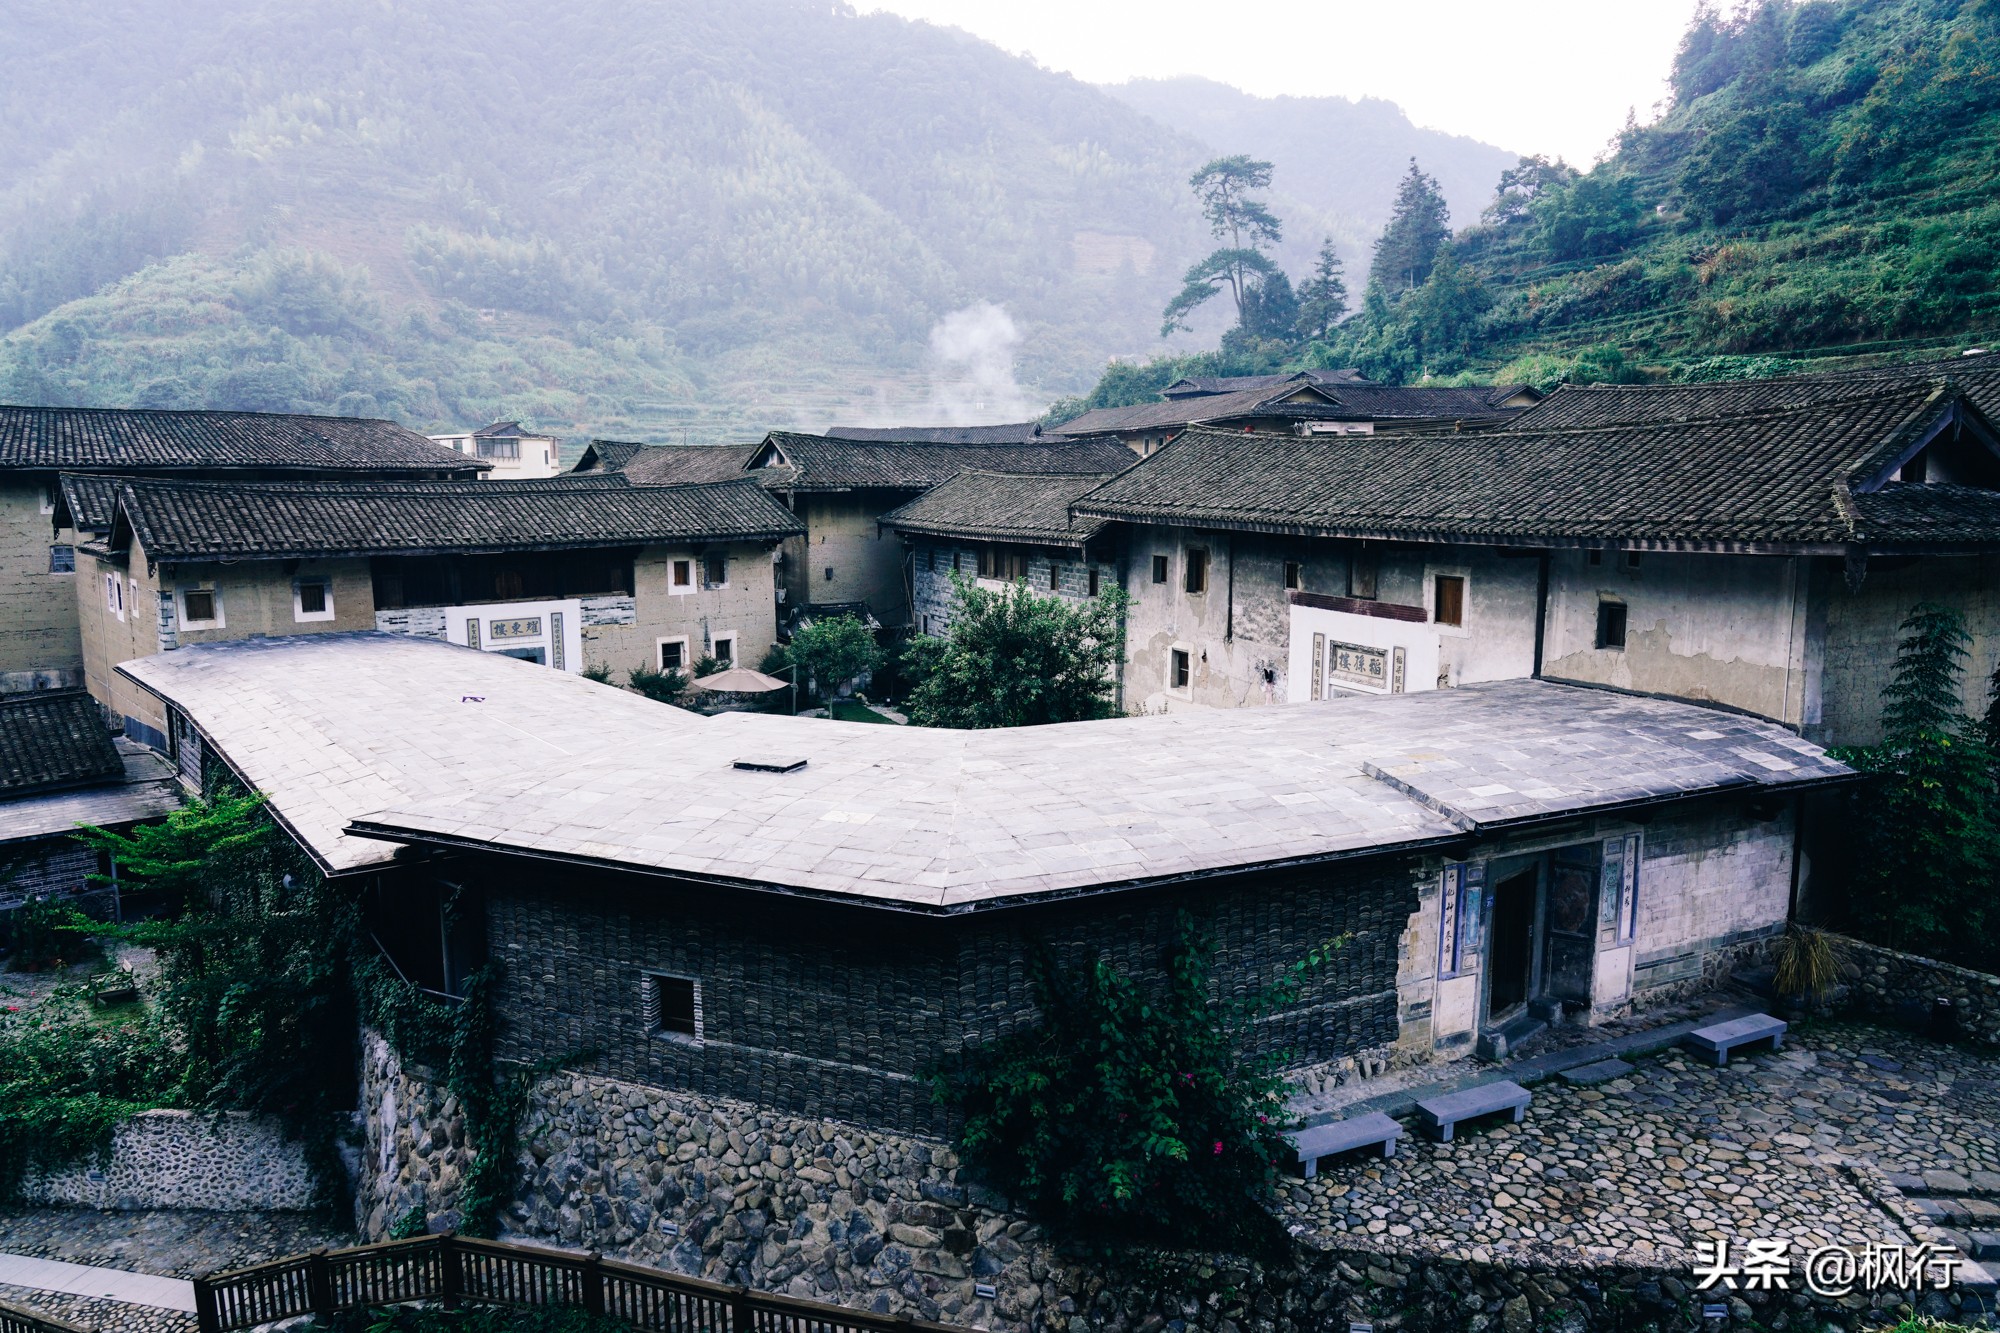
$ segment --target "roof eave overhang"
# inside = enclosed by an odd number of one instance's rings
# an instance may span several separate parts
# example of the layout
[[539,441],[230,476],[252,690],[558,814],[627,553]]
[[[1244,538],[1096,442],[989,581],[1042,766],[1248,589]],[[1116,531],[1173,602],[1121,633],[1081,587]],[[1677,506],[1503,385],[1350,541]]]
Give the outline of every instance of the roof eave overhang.
[[1614,533],[1584,535],[1544,533],[1452,532],[1426,528],[1360,524],[1328,525],[1222,516],[1210,513],[1155,514],[1079,505],[1075,512],[1081,517],[1125,524],[1238,531],[1296,537],[1473,546],[1509,546],[1536,549],[1563,548],[1589,549],[1615,545],[1625,549],[1671,552],[1788,555],[1845,555],[1851,544],[1837,540],[1797,541],[1697,538],[1666,538]]
[[156,563],[194,564],[223,562],[252,563],[284,560],[369,558],[379,556],[414,557],[505,554],[515,552],[639,548],[697,543],[778,541],[804,533],[804,527],[737,533],[689,533],[673,535],[626,536],[558,542],[514,543],[495,545],[422,547],[410,546],[351,548],[291,548],[277,551],[239,552],[171,550],[148,553]]

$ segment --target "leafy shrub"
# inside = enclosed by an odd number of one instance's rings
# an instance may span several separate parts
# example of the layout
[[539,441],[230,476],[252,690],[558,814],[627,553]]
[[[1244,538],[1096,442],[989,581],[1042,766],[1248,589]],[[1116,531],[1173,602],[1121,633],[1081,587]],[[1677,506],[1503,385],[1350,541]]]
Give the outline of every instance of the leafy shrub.
[[689,676],[679,670],[659,671],[643,665],[628,671],[627,682],[634,691],[656,701],[669,704],[679,704],[691,684]]
[[792,634],[788,650],[789,660],[797,666],[800,686],[809,688],[820,698],[830,697],[843,684],[876,667],[881,662],[881,653],[873,632],[858,619],[849,614],[816,621]]
[[990,590],[954,573],[950,638],[913,635],[904,648],[900,666],[911,684],[904,702],[905,712],[916,725],[961,728],[1012,727],[1115,716],[1115,668],[1122,659],[1124,610],[1129,599],[1122,589],[1107,589],[1096,598],[1080,602],[1036,592],[1020,581],[1002,590]]
[[1045,950],[1034,957],[1033,978],[1040,1023],[968,1053],[960,1065],[934,1076],[934,1096],[964,1116],[958,1143],[972,1169],[1068,1240],[1092,1245],[1128,1241],[1185,1244],[1191,1226],[1219,1244],[1258,1247],[1272,1239],[1273,1224],[1263,1205],[1286,1147],[1282,1053],[1249,1057],[1252,1022],[1296,997],[1301,985],[1346,942],[1338,939],[1315,949],[1262,994],[1235,1003],[1210,998],[1213,947],[1184,915],[1159,986],[1141,985],[1099,956],[1075,974],[1065,973]]

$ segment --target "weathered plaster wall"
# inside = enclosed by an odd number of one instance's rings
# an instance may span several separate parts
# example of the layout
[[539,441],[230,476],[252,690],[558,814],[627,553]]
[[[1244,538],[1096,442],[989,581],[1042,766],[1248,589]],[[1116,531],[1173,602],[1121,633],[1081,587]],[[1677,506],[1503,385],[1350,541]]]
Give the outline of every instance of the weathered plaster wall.
[[[1807,646],[1808,572],[1803,562],[1787,557],[1641,552],[1633,568],[1622,551],[1605,551],[1595,566],[1581,549],[1552,552],[1544,673],[1548,676],[1697,701],[1714,702],[1795,725],[1806,719],[1809,695]],[[1627,637],[1624,649],[1595,647],[1599,602],[1620,601],[1627,607]]]
[[1928,602],[1958,610],[1972,636],[1963,682],[1967,711],[1982,716],[1988,704],[1994,670],[2000,663],[2000,555],[1895,561],[1872,560],[1859,590],[1850,591],[1836,562],[1828,561],[1816,585],[1824,590],[1824,667],[1819,687],[1821,706],[1818,725],[1807,732],[1814,738],[1845,744],[1869,744],[1880,740],[1881,693],[1892,677],[1901,623],[1918,604]]
[[[146,568],[143,559],[130,568],[111,560],[80,554],[73,603],[80,624],[86,683],[91,694],[116,716],[135,718],[156,731],[164,731],[164,715],[158,699],[115,674],[116,664],[162,651],[163,611],[157,573]],[[120,581],[123,610],[122,618],[111,610],[106,583],[114,577]],[[170,600],[164,609],[165,625],[171,633],[173,614]]]
[[174,1109],[143,1112],[116,1127],[108,1156],[101,1161],[86,1161],[53,1170],[30,1170],[21,1182],[20,1201],[33,1206],[85,1207],[108,1210],[177,1209],[296,1211],[315,1207],[320,1198],[300,1142],[287,1138],[277,1121],[236,1113],[204,1115]]
[[[913,625],[920,631],[944,637],[949,631],[953,597],[952,575],[955,569],[976,580],[979,566],[979,547],[969,543],[952,544],[918,539],[908,543],[913,591]],[[1077,551],[1033,550],[1027,558],[1026,584],[1033,590],[1080,602],[1091,595],[1090,574],[1095,569],[1100,592],[1121,586],[1118,564],[1102,558],[1086,562]],[[1003,586],[999,581],[978,580],[985,587],[997,589]]]
[[78,575],[49,573],[51,545],[74,543],[74,533],[53,533],[51,513],[45,507],[47,494],[43,481],[17,475],[0,484],[0,693],[82,683],[83,657],[73,586]]
[[1641,858],[1631,984],[1636,998],[1651,990],[1713,979],[1713,958],[1734,956],[1735,947],[1781,932],[1789,915],[1796,817],[1790,804],[1772,810],[1761,821],[1746,803],[1725,802],[1694,812],[1662,816],[1641,829]]
[[910,492],[861,491],[845,493],[799,495],[796,512],[809,526],[803,556],[803,595],[809,604],[865,602],[884,625],[909,624],[910,608],[903,568],[904,545],[896,533],[881,529],[876,521],[884,513],[910,498]]
[[[364,558],[320,561],[260,561],[162,565],[157,583],[162,594],[190,588],[214,588],[219,591],[224,625],[210,629],[190,629],[174,624],[175,647],[256,637],[375,629],[375,610],[370,562]],[[294,606],[295,581],[303,576],[323,576],[331,581],[333,619],[300,620]],[[133,571],[143,573],[144,551],[135,538],[130,559]]]
[[[777,604],[771,548],[759,543],[730,543],[721,548],[727,559],[727,585],[716,589],[701,586],[701,555],[712,548],[644,548],[635,559],[631,620],[626,623],[604,623],[621,617],[592,617],[587,600],[583,634],[584,662],[611,666],[619,682],[633,666],[660,667],[660,643],[666,639],[686,640],[688,665],[711,653],[717,636],[735,638],[737,663],[756,668],[775,641]],[[694,560],[696,584],[692,592],[674,593],[670,578],[671,564],[676,559]]]

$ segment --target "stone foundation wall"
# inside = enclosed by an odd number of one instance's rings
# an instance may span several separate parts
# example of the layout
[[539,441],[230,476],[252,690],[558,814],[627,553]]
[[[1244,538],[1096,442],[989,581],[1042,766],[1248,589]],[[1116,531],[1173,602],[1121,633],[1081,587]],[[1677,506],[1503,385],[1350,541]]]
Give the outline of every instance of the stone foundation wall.
[[123,1211],[166,1208],[260,1211],[303,1211],[315,1206],[320,1196],[300,1142],[288,1138],[276,1121],[237,1113],[210,1116],[173,1109],[144,1112],[116,1128],[109,1154],[99,1162],[87,1160],[51,1171],[30,1172],[21,1183],[19,1201],[33,1206],[67,1206]]
[[1844,953],[1848,1006],[1867,1014],[1928,1024],[1936,999],[1950,999],[1959,1036],[1979,1044],[2000,1047],[2000,977],[1844,937],[1839,941]]
[[[950,1148],[940,1141],[600,1078],[560,1073],[536,1087],[521,1127],[520,1187],[502,1223],[509,1237],[599,1252],[661,1269],[856,1307],[1014,1333],[1312,1333],[1360,1320],[1413,1333],[1684,1330],[1703,1326],[1687,1268],[1621,1265],[1582,1249],[1502,1266],[1475,1255],[1411,1254],[1385,1237],[1324,1248],[1302,1235],[1277,1263],[1203,1254],[1141,1255],[1109,1263],[1058,1252],[1036,1225],[966,1178]],[[463,1132],[449,1098],[400,1068],[377,1039],[369,1040],[363,1104],[371,1109],[367,1141],[373,1181],[363,1181],[365,1238],[378,1240],[411,1205],[423,1206],[434,1229],[453,1225]],[[1728,1294],[1734,1325],[1822,1333],[1869,1328],[1906,1309],[1976,1323],[1960,1295],[1893,1292],[1838,1301],[1759,1291]]]

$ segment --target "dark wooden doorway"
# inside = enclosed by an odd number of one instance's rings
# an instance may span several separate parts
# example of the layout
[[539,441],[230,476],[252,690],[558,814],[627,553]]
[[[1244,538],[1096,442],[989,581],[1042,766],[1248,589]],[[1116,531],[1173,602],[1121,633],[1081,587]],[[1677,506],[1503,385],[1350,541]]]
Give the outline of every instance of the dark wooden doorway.
[[1487,1012],[1490,1020],[1500,1018],[1528,1001],[1532,982],[1534,930],[1541,866],[1539,858],[1497,880],[1492,892],[1491,943],[1488,964],[1488,991]]

